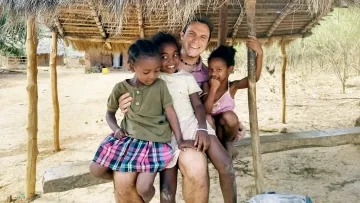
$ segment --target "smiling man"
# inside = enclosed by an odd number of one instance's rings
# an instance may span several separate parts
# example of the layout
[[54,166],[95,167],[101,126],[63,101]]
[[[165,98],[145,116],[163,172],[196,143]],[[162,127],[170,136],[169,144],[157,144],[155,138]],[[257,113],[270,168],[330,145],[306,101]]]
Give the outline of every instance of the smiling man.
[[[208,68],[203,63],[200,55],[206,48],[210,40],[213,29],[213,25],[206,17],[198,17],[190,20],[184,27],[180,34],[182,45],[180,55],[181,62],[177,68],[192,73],[201,88],[204,82],[209,81]],[[207,158],[204,153],[191,149],[180,152],[177,166],[180,170],[183,176],[183,198],[188,203],[205,203],[209,201],[209,179],[207,167]],[[236,188],[235,175],[233,170],[231,157],[226,157],[226,161],[218,156],[213,156],[218,158],[212,161],[228,164],[220,164],[217,169],[219,173],[221,187],[225,202],[236,202]],[[175,174],[171,177],[167,176],[168,180],[164,181],[165,176],[160,172],[161,203],[174,203],[177,184],[177,175]],[[126,202],[133,186],[128,186],[121,183],[121,177],[114,177],[115,185],[122,188],[119,190],[129,195],[119,195],[118,198]],[[119,98],[119,105],[122,112],[126,113],[128,108],[131,104],[132,99],[128,93]],[[201,139],[215,143],[219,142],[216,136],[208,136]],[[206,153],[219,154],[216,148],[212,148],[216,150],[208,150]],[[163,182],[172,183],[169,185]]]

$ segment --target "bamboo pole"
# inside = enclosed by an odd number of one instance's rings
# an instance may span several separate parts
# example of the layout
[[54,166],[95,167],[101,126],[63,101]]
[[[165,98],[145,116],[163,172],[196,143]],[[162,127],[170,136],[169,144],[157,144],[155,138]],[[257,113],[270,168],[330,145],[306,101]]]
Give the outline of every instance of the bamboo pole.
[[28,103],[28,115],[27,132],[28,136],[27,149],[27,155],[26,178],[26,185],[25,198],[29,199],[35,196],[36,176],[36,164],[38,152],[37,143],[38,121],[38,99],[37,76],[37,38],[35,20],[35,16],[30,16],[27,21],[27,36],[26,40],[27,62],[27,77],[28,85],[27,83]]
[[145,37],[144,28],[143,16],[142,7],[140,3],[137,3],[136,5],[138,16],[138,22],[140,37],[142,40]]
[[286,10],[283,10],[276,20],[269,29],[266,35],[268,36],[268,37],[272,35],[272,34],[278,26],[287,15],[292,11],[294,6],[295,6],[296,3],[298,3],[298,0],[292,0],[292,1],[288,3],[285,9]]
[[51,81],[52,99],[54,116],[53,127],[53,139],[54,149],[56,152],[60,151],[59,130],[59,103],[58,99],[57,78],[57,33],[53,31],[52,36],[52,46],[50,58],[50,64],[51,72],[50,70],[51,77]]
[[286,89],[285,85],[286,77],[286,73],[287,59],[285,43],[283,42],[281,42],[281,50],[283,58],[282,73],[282,85],[281,83],[282,89],[282,123],[285,124],[286,122]]
[[226,0],[223,0],[222,4],[220,8],[219,19],[219,23],[218,38],[218,42],[217,40],[218,46],[222,45],[226,45],[227,39],[228,24],[227,17],[227,13],[228,7],[227,9],[227,4]]
[[[257,194],[263,193],[264,189],[264,178],[262,162],[261,158],[260,143],[260,139],[259,132],[257,115],[256,94],[256,76],[255,72],[256,68],[256,53],[252,50],[248,48],[248,81],[249,85],[248,92],[248,100],[250,123],[250,129],[252,146],[252,150],[253,164],[255,176],[256,190]],[[256,29],[255,12],[256,0],[245,0],[245,10],[247,17],[247,22],[249,34],[251,36],[256,36]]]

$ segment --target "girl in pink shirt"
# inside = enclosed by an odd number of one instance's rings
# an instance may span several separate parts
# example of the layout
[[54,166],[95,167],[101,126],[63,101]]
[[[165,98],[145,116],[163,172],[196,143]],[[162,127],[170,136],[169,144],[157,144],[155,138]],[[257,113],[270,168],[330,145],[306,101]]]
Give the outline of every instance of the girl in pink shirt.
[[[210,82],[202,84],[204,93],[203,100],[206,112],[209,115],[207,119],[216,130],[216,134],[226,149],[233,157],[237,155],[237,152],[232,143],[240,128],[245,129],[241,125],[234,111],[235,105],[234,97],[238,89],[248,88],[248,81],[247,77],[240,80],[229,81],[229,75],[233,72],[235,63],[235,54],[236,50],[232,47],[222,45],[212,52],[208,60]],[[259,79],[261,72],[263,51],[258,40],[254,37],[247,40],[247,46],[257,53],[256,78],[256,82]]]

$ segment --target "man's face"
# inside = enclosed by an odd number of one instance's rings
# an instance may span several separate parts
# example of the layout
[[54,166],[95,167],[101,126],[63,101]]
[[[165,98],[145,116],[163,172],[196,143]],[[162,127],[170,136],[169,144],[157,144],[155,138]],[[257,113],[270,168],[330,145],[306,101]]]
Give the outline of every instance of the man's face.
[[188,26],[186,31],[180,33],[182,42],[182,48],[186,53],[188,57],[198,57],[205,50],[207,46],[209,41],[210,33],[209,27],[205,24],[198,22],[193,22]]

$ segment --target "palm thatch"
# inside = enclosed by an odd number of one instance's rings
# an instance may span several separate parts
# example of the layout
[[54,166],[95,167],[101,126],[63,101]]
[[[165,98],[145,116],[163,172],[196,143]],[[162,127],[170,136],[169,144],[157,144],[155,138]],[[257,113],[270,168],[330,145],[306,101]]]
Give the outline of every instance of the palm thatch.
[[[195,15],[207,15],[215,26],[210,46],[215,44],[218,33],[219,19],[219,11],[223,1],[217,0],[178,0],[174,1],[164,0],[101,0],[97,1],[93,0],[0,0],[0,15],[6,15],[8,20],[7,27],[23,22],[30,15],[35,15],[39,21],[43,22],[52,30],[58,32],[59,36],[79,50],[84,51],[92,49],[113,52],[123,52],[131,42],[142,36],[149,37],[159,31],[167,31],[178,35],[185,23]],[[319,20],[330,12],[333,7],[359,5],[360,0],[258,0],[256,6],[256,26],[257,36],[267,41],[289,40],[301,37],[308,36],[311,29]],[[227,0],[228,40],[229,44],[242,42],[248,36],[246,21],[246,15],[243,8],[244,0]]]

